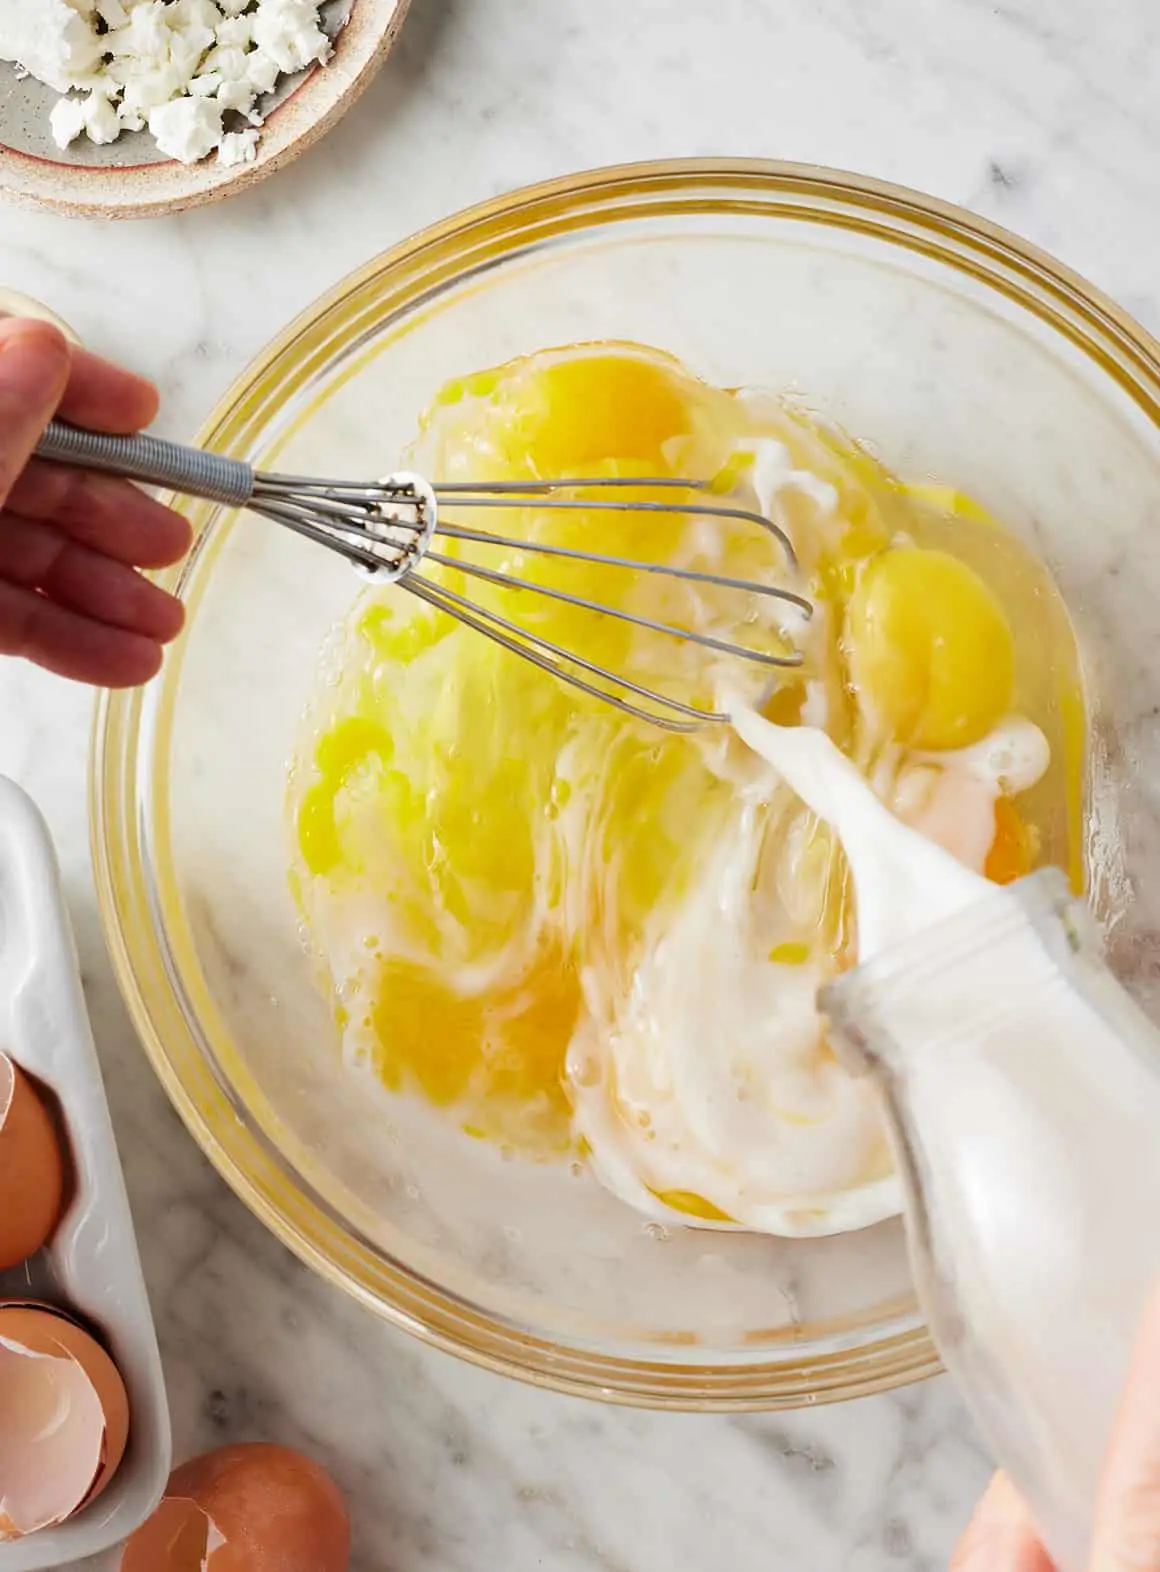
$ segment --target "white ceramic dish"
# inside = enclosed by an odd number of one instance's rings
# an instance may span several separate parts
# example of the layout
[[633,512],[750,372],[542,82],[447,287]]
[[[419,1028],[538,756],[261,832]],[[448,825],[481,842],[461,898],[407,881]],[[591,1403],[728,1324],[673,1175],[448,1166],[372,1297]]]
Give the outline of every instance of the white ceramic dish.
[[120,1165],[84,999],[53,847],[43,819],[25,793],[0,777],[0,1046],[55,1096],[71,1142],[72,1190],[67,1210],[48,1247],[23,1265],[0,1273],[0,1298],[31,1298],[62,1306],[93,1327],[108,1347],[124,1379],[130,1400],[130,1432],[127,1453],[108,1487],[94,1503],[60,1527],[0,1545],[0,1572],[37,1572],[102,1552],[128,1536],[158,1503],[171,1463],[171,1435],[161,1364]]
[[367,87],[386,58],[405,16],[410,0],[327,0],[322,21],[336,43],[333,57],[326,65],[287,79],[263,103],[266,119],[254,162],[226,168],[213,156],[195,165],[183,165],[162,155],[147,132],[123,134],[115,143],[98,147],[82,136],[63,152],[57,149],[49,131],[49,113],[59,94],[0,62],[0,192],[24,204],[46,206],[70,215],[110,218],[158,216],[218,200],[241,191],[296,158],[332,127]]

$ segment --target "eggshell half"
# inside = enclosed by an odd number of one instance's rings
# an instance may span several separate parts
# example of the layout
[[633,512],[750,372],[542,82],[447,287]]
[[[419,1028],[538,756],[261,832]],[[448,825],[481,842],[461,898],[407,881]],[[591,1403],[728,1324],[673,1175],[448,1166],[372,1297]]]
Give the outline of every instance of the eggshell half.
[[90,1335],[54,1307],[0,1302],[0,1540],[18,1538],[64,1521],[100,1494],[112,1477],[124,1454],[129,1428],[129,1406],[124,1384],[110,1357]]
[[65,1179],[64,1158],[51,1115],[31,1081],[11,1059],[0,1052],[0,1270],[22,1263],[45,1244],[59,1219],[63,1202]]
[[349,1517],[340,1491],[321,1466],[298,1452],[272,1445],[256,1443],[227,1446],[191,1460],[173,1471],[161,1507],[127,1542],[120,1572],[348,1572],[350,1543]]

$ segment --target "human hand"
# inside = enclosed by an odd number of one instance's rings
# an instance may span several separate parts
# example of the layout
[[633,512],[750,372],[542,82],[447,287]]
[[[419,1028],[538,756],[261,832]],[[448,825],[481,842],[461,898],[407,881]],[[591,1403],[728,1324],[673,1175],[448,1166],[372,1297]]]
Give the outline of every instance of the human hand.
[[189,522],[125,481],[32,459],[34,446],[53,415],[95,431],[129,435],[148,425],[157,413],[158,393],[147,381],[70,345],[53,325],[21,319],[0,319],[0,654],[22,656],[64,677],[110,687],[130,687],[146,681],[160,668],[163,646],[179,633],[184,617],[180,602],[141,576],[137,569],[163,567],[178,561],[190,547]]
[[[1098,1495],[1088,1572],[1160,1572],[1160,1294],[1152,1302],[1141,1323],[1128,1380],[1119,1410]],[[1004,1474],[997,1474],[983,1497],[951,1562],[951,1572],[1053,1572],[1053,1564],[1037,1537],[1026,1507]]]

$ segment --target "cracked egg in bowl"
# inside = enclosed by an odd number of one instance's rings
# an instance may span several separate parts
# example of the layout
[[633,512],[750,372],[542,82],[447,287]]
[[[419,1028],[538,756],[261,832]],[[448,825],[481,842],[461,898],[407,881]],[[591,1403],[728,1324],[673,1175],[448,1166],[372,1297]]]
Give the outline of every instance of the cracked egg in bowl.
[[[566,685],[399,587],[362,585],[343,561],[254,517],[198,507],[199,545],[179,581],[190,623],[175,658],[151,689],[105,702],[94,752],[96,839],[103,908],[122,982],[156,1068],[194,1133],[247,1203],[317,1269],[399,1324],[482,1363],[570,1390],[675,1407],[811,1402],[892,1385],[935,1366],[909,1284],[896,1178],[873,1090],[837,1066],[813,1001],[819,985],[857,960],[857,921],[840,853],[820,824],[723,722],[670,733]],[[1160,495],[1160,446],[1142,388],[1152,369],[1142,339],[1113,376],[1107,311],[1017,244],[1001,263],[993,239],[902,192],[771,167],[688,165],[613,172],[533,192],[456,220],[367,267],[288,330],[230,394],[206,435],[213,445],[283,471],[367,479],[406,466],[439,480],[578,479],[618,478],[645,501],[649,479],[686,477],[776,528],[688,513],[502,508],[486,521],[510,546],[442,546],[433,581],[600,665],[707,709],[725,682],[774,722],[825,729],[894,811],[992,880],[1062,863],[1123,938],[1148,915],[1128,902],[1124,847],[1154,822],[1126,737],[1123,598],[1147,593],[1109,570]],[[784,600],[534,553],[536,540],[785,587],[810,601],[808,618]],[[775,668],[665,636],[652,623],[674,623],[801,664]],[[642,619],[604,618],[542,590],[563,589]],[[516,592],[470,570],[481,563],[536,585]]]

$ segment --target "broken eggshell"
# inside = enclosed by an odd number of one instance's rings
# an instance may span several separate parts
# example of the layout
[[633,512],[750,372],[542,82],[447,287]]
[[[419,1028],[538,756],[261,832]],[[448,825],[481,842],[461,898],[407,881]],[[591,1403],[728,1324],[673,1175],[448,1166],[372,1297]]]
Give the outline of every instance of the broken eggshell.
[[127,1542],[120,1572],[348,1572],[350,1541],[349,1519],[344,1499],[329,1475],[313,1460],[292,1450],[267,1443],[232,1444],[190,1460],[172,1472],[161,1506]]
[[25,1261],[45,1244],[60,1218],[65,1186],[65,1161],[52,1117],[33,1083],[13,1060],[0,1051],[0,1271]]
[[129,1409],[125,1387],[111,1358],[94,1338],[62,1312],[50,1306],[11,1301],[0,1303],[0,1541],[16,1539],[63,1522],[99,1495],[111,1479],[124,1454],[129,1430]]

